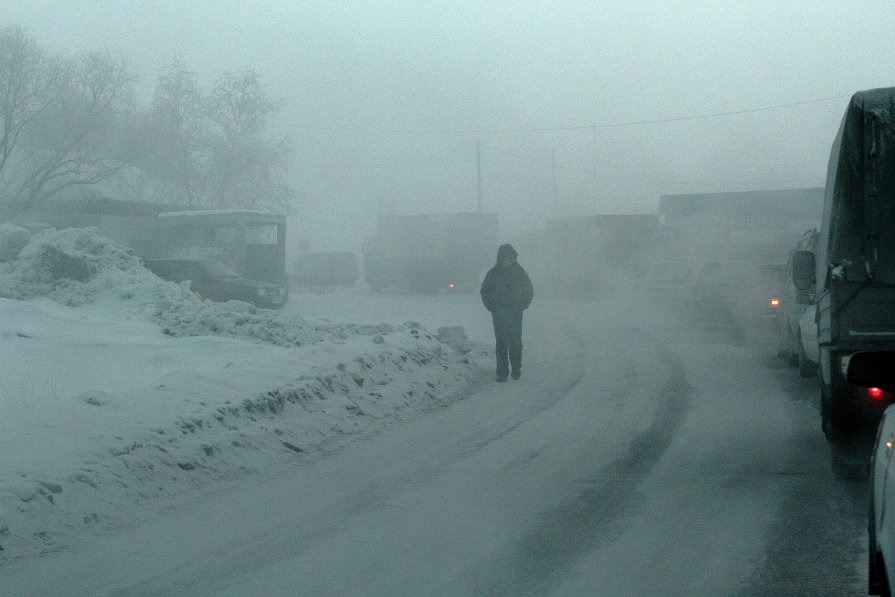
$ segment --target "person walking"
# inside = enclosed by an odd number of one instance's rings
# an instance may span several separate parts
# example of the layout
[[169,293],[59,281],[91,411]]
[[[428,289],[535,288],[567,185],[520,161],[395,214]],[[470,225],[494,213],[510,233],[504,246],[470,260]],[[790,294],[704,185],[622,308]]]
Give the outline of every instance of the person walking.
[[496,265],[488,271],[481,287],[480,292],[484,305],[492,315],[496,346],[496,374],[498,382],[505,382],[512,366],[511,379],[519,379],[521,373],[522,347],[522,327],[523,311],[529,307],[533,297],[533,289],[531,281],[526,271],[517,261],[518,252],[509,244],[503,244],[498,249]]

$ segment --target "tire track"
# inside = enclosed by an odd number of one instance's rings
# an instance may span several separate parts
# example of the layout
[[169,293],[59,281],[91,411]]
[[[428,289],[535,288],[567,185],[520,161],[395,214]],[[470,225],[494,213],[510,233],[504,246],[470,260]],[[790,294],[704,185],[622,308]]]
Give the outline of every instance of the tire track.
[[866,562],[866,546],[867,510],[869,502],[869,483],[842,481],[834,477],[829,462],[829,445],[820,430],[817,402],[819,391],[816,380],[806,380],[789,368],[775,370],[778,381],[791,400],[790,408],[799,408],[803,426],[787,444],[788,468],[799,472],[787,490],[787,496],[766,534],[764,551],[751,576],[737,594],[746,597],[769,595],[809,595],[834,597],[866,594],[866,570],[855,566],[856,561]]
[[568,396],[579,384],[584,377],[586,372],[583,356],[585,352],[585,343],[581,338],[577,329],[569,328],[565,333],[575,342],[575,348],[571,350],[572,358],[563,360],[566,366],[559,372],[553,375],[549,381],[540,385],[533,393],[542,398],[533,403],[533,407],[525,412],[512,423],[473,441],[464,440],[465,449],[456,455],[460,458],[465,458],[482,450],[497,441],[510,434],[528,422],[554,407],[558,403]]
[[473,595],[505,595],[546,594],[553,583],[559,581],[583,554],[611,541],[623,527],[624,520],[632,515],[643,498],[635,487],[647,477],[665,454],[689,412],[694,390],[687,381],[682,364],[665,349],[660,347],[671,371],[661,390],[662,399],[648,428],[634,436],[625,453],[596,474],[592,486],[586,488],[573,500],[543,513],[536,528],[531,532],[477,567],[469,575]]

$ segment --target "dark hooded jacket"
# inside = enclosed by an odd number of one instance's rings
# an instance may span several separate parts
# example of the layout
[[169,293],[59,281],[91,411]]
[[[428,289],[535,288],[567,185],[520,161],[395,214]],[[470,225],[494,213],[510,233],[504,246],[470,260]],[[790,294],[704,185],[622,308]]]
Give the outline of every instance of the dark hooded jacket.
[[522,312],[530,305],[533,295],[532,283],[527,273],[522,266],[514,262],[511,266],[506,266],[501,263],[501,259],[506,255],[516,256],[518,254],[510,244],[504,244],[499,247],[496,265],[489,270],[480,289],[481,298],[486,308],[492,312]]

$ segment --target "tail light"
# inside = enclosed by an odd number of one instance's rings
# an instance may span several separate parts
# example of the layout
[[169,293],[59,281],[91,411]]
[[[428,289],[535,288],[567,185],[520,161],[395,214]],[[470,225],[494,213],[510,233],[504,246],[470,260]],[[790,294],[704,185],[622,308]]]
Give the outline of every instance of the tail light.
[[456,286],[455,283],[451,282],[452,283],[448,283],[447,287],[452,290],[455,289]]
[[885,391],[880,388],[876,387],[870,387],[867,391],[869,396],[874,399],[879,399],[885,395]]

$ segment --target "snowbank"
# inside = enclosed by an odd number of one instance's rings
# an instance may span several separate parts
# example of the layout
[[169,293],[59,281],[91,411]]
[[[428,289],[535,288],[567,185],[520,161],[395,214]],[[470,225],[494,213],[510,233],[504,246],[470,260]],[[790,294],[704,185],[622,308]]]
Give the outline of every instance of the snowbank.
[[9,224],[0,224],[0,262],[10,261],[17,258],[22,249],[27,244],[30,234],[26,229]]
[[292,318],[240,302],[209,303],[179,285],[159,280],[128,251],[92,229],[46,230],[32,236],[20,228],[0,226],[0,246],[6,259],[0,259],[0,349],[6,364],[0,375],[0,494],[0,556],[6,560],[74,543],[78,534],[125,524],[136,503],[179,494],[216,480],[292,464],[346,436],[374,431],[403,412],[419,412],[449,404],[485,375],[484,352],[467,341],[460,330],[445,330],[443,341],[417,324],[391,325],[338,324]]
[[[78,306],[94,302],[102,298],[125,300],[141,299],[139,306],[146,306],[149,302],[164,298],[183,301],[198,300],[193,294],[175,284],[162,281],[142,266],[139,259],[128,250],[102,235],[94,228],[61,230],[47,229],[31,236],[15,257],[0,263],[0,297],[24,300],[47,296],[64,305]],[[21,243],[21,231],[17,237]]]

